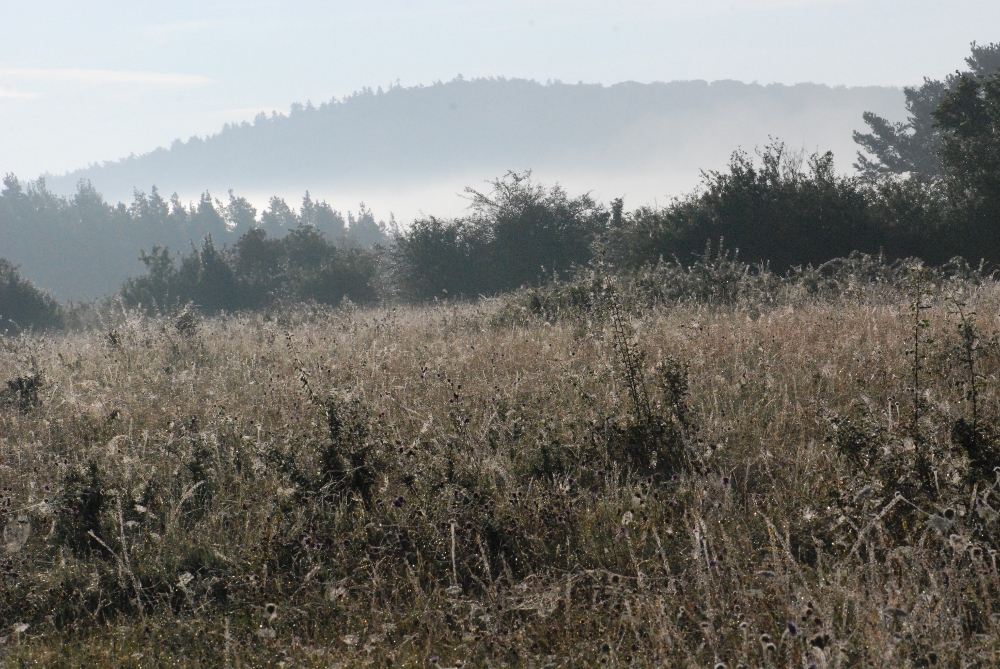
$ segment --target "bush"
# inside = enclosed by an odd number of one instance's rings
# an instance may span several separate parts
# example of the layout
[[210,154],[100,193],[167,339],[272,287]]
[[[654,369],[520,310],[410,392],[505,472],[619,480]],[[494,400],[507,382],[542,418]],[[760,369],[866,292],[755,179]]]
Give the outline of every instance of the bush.
[[16,333],[29,329],[43,329],[62,326],[64,322],[64,312],[54,298],[37,288],[32,283],[20,276],[18,268],[5,259],[0,258],[0,332]]
[[687,258],[705,245],[706,241],[723,239],[750,263],[766,263],[781,273],[796,265],[817,264],[856,251],[877,253],[886,243],[883,227],[872,215],[872,192],[858,179],[835,174],[832,153],[814,154],[807,158],[790,152],[778,141],[761,151],[759,164],[742,151],[733,154],[728,171],[705,173],[702,191],[659,211],[644,208],[623,219],[623,225],[612,229],[608,237],[609,259],[623,268],[636,268],[672,257]]
[[345,297],[358,304],[372,303],[379,298],[377,285],[378,251],[359,248],[342,248],[328,242],[318,229],[310,225],[300,225],[281,238],[273,239],[261,228],[251,229],[241,236],[232,249],[217,249],[210,235],[176,266],[167,248],[155,246],[148,256],[143,250],[140,258],[147,268],[147,275],[127,280],[121,291],[126,304],[135,307],[141,306],[148,312],[168,311],[190,302],[208,313],[265,308],[280,301],[291,302],[311,301],[322,304],[338,305]]
[[485,193],[466,188],[471,203],[467,217],[447,222],[433,217],[416,221],[411,229],[396,238],[392,249],[393,273],[399,295],[418,300],[445,297],[492,295],[526,286],[541,285],[555,275],[588,263],[593,257],[592,243],[605,228],[611,215],[587,194],[571,199],[559,185],[550,188],[533,181],[529,172],[508,174],[489,183],[492,189]]

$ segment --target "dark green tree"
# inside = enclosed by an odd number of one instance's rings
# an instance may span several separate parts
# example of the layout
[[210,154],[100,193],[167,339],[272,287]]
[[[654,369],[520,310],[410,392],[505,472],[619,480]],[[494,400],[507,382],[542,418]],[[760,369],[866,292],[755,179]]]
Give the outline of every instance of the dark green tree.
[[253,228],[242,235],[233,247],[233,266],[238,279],[238,302],[241,308],[252,308],[259,305],[266,305],[280,293],[280,286],[283,279],[283,269],[280,263],[281,251],[277,240],[269,239],[265,230],[261,228]]
[[946,93],[934,115],[941,128],[947,132],[941,151],[941,156],[951,175],[960,187],[975,194],[983,200],[992,200],[1000,202],[1000,72],[984,79],[965,74],[959,76],[955,89]]
[[376,245],[388,246],[389,242],[388,228],[384,222],[376,220],[371,210],[362,202],[359,206],[359,211],[356,219],[352,213],[348,211],[348,226],[346,234],[346,240],[349,246],[358,246],[369,250]]
[[146,268],[147,275],[129,278],[122,286],[121,294],[129,305],[142,308],[150,312],[164,311],[173,307],[179,300],[179,287],[177,279],[178,273],[168,248],[155,245],[149,255],[143,249],[140,253],[140,259]]
[[121,292],[127,304],[144,307],[148,312],[169,311],[188,303],[207,313],[263,308],[277,303],[311,301],[326,304],[338,304],[346,297],[358,304],[372,303],[378,299],[378,257],[376,253],[358,248],[346,249],[329,242],[318,229],[310,225],[299,225],[280,238],[270,238],[263,228],[252,228],[240,237],[231,249],[217,249],[211,234],[205,237],[200,247],[192,246],[191,253],[182,258],[178,267],[166,248],[155,246],[150,254],[142,253],[140,258],[147,270],[145,275],[129,279],[123,286]]
[[940,154],[947,169],[949,191],[958,209],[964,214],[961,221],[963,237],[972,242],[967,252],[976,254],[969,257],[984,257],[994,262],[1000,261],[1000,71],[985,79],[969,74],[961,74],[954,89],[945,95],[934,116],[946,134]]
[[407,299],[422,301],[438,298],[474,298],[486,290],[488,277],[484,275],[485,246],[475,233],[474,229],[462,220],[450,221],[433,217],[415,220],[405,234],[398,235],[394,241],[390,254],[392,269],[401,295]]
[[741,259],[754,263],[768,263],[780,273],[796,265],[817,264],[858,250],[875,254],[886,244],[885,230],[872,216],[871,199],[874,191],[855,178],[836,175],[832,153],[805,155],[790,153],[782,143],[776,141],[759,152],[759,160],[741,151],[734,152],[727,171],[705,173],[701,190],[660,210],[645,208],[623,218],[623,224],[611,227],[607,236],[608,259],[617,266],[632,269],[674,258],[686,262],[705,248],[706,243],[717,244],[723,239],[727,248],[739,250]]
[[183,296],[185,302],[190,301],[206,313],[215,313],[221,311],[231,311],[238,308],[236,284],[236,278],[230,263],[223,253],[216,248],[210,233],[204,239],[200,249],[192,247],[192,253],[185,257],[178,272],[179,293]]
[[[926,78],[921,86],[904,88],[908,121],[894,123],[871,112],[865,112],[862,117],[872,132],[867,133],[855,132],[854,139],[865,151],[858,153],[858,162],[854,165],[867,179],[877,179],[888,175],[909,173],[928,178],[938,178],[944,173],[940,152],[946,131],[937,124],[934,113],[946,93],[956,87],[961,75],[951,75],[943,81]],[[971,46],[971,55],[965,59],[970,71],[965,74],[981,81],[1000,69],[1000,44],[996,43],[980,46],[973,42]]]
[[53,297],[40,290],[19,274],[18,268],[5,259],[0,258],[0,334],[15,334],[26,329],[44,329],[62,326],[64,317],[63,310]]
[[272,196],[269,202],[269,208],[262,213],[261,218],[261,226],[267,230],[272,234],[281,234],[296,227],[299,223],[299,219],[294,210],[280,197]]
[[229,204],[225,207],[224,216],[226,222],[230,229],[241,234],[258,226],[257,215],[257,210],[245,197],[239,196],[235,196],[232,189],[228,190],[229,200]]
[[470,202],[469,224],[476,230],[478,239],[487,246],[487,267],[483,268],[489,278],[484,287],[486,293],[495,293],[537,283],[552,275],[589,262],[592,255],[591,242],[606,228],[610,214],[587,194],[571,199],[560,185],[549,188],[532,180],[530,170],[522,173],[508,172],[505,176],[490,182],[491,191],[484,193],[467,187],[466,192]]
[[299,215],[302,224],[312,226],[324,234],[327,240],[334,241],[340,240],[346,235],[346,225],[343,216],[324,201],[314,201],[307,190],[304,196]]

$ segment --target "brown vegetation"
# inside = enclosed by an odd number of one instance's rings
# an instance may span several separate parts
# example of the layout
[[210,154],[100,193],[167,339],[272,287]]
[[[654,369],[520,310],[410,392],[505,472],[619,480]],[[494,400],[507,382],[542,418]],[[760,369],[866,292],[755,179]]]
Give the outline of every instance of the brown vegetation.
[[538,316],[516,300],[376,310],[302,310],[284,315],[150,318],[129,312],[82,333],[1,341],[0,475],[3,535],[0,616],[6,659],[55,666],[430,666],[495,666],[896,667],[989,665],[998,649],[997,484],[992,468],[1000,408],[999,291],[995,284],[945,281],[912,271],[907,286],[861,288],[823,299],[787,293],[777,300],[628,309],[607,285],[590,303],[560,315]]

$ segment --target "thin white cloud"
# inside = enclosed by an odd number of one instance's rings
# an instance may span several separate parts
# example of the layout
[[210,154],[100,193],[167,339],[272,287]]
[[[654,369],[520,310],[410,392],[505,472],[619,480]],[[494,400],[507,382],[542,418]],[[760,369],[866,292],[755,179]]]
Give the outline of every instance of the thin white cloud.
[[23,91],[18,90],[8,87],[0,86],[0,99],[12,99],[16,100],[21,99],[36,99],[42,96],[40,94],[35,92]]
[[219,23],[215,21],[187,21],[149,26],[144,30],[152,37],[158,39],[163,39],[171,37],[179,33],[190,33],[216,27]]
[[[857,4],[859,0],[699,0],[695,2],[688,0],[624,0],[615,10],[628,14],[639,15],[643,14],[685,16],[712,15],[736,13],[751,13],[842,5]],[[598,0],[605,6],[604,0]]]
[[209,78],[198,75],[136,71],[70,68],[54,68],[50,69],[34,68],[0,68],[0,78],[15,79],[40,82],[75,83],[90,84],[142,84],[176,86],[184,86],[206,84],[212,82]]
[[851,4],[854,0],[706,0],[700,3],[701,10],[709,12],[730,11],[765,11],[769,10],[827,6],[834,5]]
[[[755,11],[849,4],[857,3],[861,0],[699,0],[695,2],[691,0],[549,0],[541,5],[535,0],[508,0],[500,11],[507,13],[513,9],[539,14],[554,10],[591,11],[603,11],[612,10],[617,13],[639,12],[696,14],[715,13],[722,11]],[[359,6],[355,4],[342,10],[362,15],[394,15],[399,16],[433,14],[477,13],[496,6],[496,3],[479,0],[472,2],[465,0],[447,0],[431,5],[390,4],[381,6]]]

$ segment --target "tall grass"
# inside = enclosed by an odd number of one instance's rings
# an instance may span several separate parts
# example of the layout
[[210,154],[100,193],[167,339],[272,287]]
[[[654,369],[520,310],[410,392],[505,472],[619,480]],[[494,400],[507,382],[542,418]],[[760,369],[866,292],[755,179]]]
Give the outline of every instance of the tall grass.
[[201,318],[189,312],[154,319],[129,311],[79,333],[0,339],[0,477],[3,536],[0,610],[3,662],[49,666],[780,666],[990,666],[999,647],[997,460],[1000,290],[994,282],[931,276],[915,356],[912,299],[901,282],[858,280],[850,290],[770,292],[767,299],[627,301],[632,290],[578,292],[585,299],[557,312],[536,307],[554,295],[522,294],[506,300],[392,309],[301,309],[286,314]]

